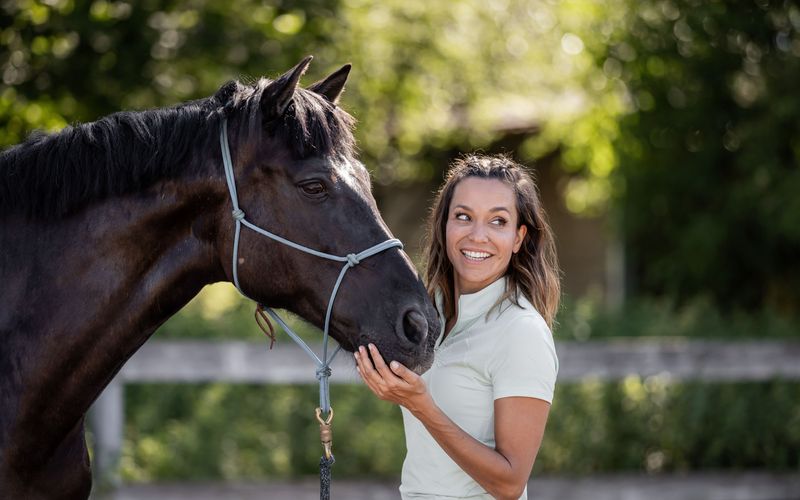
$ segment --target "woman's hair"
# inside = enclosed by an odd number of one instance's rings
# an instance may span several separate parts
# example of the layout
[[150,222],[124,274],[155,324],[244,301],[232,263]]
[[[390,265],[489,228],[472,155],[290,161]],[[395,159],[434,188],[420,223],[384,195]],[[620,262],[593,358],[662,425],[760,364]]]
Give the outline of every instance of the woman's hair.
[[548,325],[552,328],[560,297],[560,279],[554,238],[538,195],[537,188],[532,178],[524,168],[506,156],[488,156],[471,154],[457,160],[450,167],[445,180],[434,201],[429,218],[427,245],[427,290],[433,301],[437,289],[442,291],[445,320],[451,320],[455,314],[454,271],[446,251],[446,228],[450,206],[456,186],[465,178],[496,179],[513,188],[518,216],[518,227],[527,226],[527,233],[518,252],[512,255],[506,274],[508,281],[507,289],[498,303],[507,298],[519,306],[519,293],[523,294],[544,318]]

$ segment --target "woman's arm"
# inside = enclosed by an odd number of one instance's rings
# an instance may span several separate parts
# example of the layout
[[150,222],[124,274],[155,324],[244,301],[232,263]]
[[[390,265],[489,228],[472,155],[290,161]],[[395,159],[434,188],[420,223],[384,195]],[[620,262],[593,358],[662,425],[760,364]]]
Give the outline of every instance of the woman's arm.
[[541,443],[550,406],[546,401],[528,397],[510,397],[494,400],[494,426],[496,447],[492,449],[469,435],[443,413],[430,396],[422,379],[415,373],[395,361],[388,367],[377,349],[371,343],[368,350],[361,346],[355,356],[359,373],[369,387],[379,398],[404,406],[419,420],[442,448],[459,466],[494,497],[502,499],[518,499],[524,490]]

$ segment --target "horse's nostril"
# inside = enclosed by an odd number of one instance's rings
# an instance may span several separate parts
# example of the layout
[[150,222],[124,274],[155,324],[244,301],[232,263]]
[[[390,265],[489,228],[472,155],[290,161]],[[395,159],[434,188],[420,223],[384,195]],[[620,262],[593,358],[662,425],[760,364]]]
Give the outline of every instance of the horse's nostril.
[[427,336],[428,328],[428,324],[423,314],[415,309],[411,309],[404,314],[402,324],[402,333],[406,339],[415,345],[421,344]]

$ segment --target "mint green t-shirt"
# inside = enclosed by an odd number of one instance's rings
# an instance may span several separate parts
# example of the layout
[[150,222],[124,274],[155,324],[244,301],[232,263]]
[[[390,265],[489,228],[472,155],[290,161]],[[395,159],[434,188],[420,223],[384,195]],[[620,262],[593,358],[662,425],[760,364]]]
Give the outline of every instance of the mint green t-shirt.
[[[494,400],[514,396],[530,397],[552,402],[558,363],[551,332],[545,321],[528,300],[520,296],[520,307],[507,300],[493,308],[506,289],[507,278],[501,278],[476,293],[461,295],[458,302],[458,318],[450,333],[442,340],[444,325],[437,340],[433,365],[422,377],[433,399],[446,415],[467,433],[487,446],[494,448]],[[493,498],[445,453],[419,420],[402,407],[407,450],[402,472],[401,494],[403,499],[488,499]],[[437,308],[442,311],[441,300],[437,300]],[[520,499],[528,498],[525,491]]]

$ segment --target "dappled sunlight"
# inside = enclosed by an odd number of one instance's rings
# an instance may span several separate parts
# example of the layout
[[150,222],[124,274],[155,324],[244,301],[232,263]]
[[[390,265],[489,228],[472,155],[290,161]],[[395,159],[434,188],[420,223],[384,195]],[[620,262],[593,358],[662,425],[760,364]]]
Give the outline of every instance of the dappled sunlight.
[[221,282],[205,286],[201,291],[186,307],[191,308],[205,319],[210,320],[218,319],[222,316],[229,313],[243,301],[250,300],[241,296],[241,295],[232,284],[225,282]]

